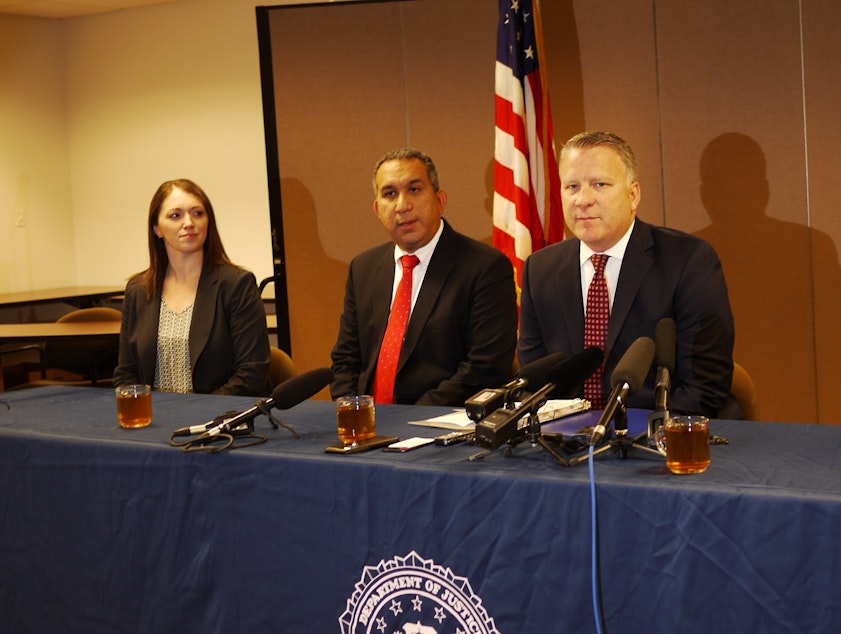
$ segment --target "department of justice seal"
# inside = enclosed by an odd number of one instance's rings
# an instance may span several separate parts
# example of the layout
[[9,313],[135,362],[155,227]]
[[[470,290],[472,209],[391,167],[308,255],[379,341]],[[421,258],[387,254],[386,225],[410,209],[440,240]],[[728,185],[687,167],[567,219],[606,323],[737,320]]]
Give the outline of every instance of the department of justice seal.
[[500,634],[480,601],[473,591],[467,578],[457,576],[449,569],[424,559],[413,551],[404,557],[398,556],[388,561],[383,560],[376,566],[366,566],[352,596],[347,602],[347,608],[339,620],[342,634]]

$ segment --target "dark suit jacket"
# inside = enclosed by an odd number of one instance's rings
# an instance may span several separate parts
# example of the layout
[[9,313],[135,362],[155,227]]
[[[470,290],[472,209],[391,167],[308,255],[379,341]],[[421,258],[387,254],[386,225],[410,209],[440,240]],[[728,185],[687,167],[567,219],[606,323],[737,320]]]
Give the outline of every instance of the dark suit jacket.
[[[483,388],[500,386],[510,379],[516,340],[517,315],[513,268],[501,252],[456,232],[445,222],[442,234],[431,259],[408,326],[398,365],[395,388],[395,403],[463,406],[465,400]],[[350,264],[337,343],[332,352],[334,378],[331,387],[331,397],[353,394],[370,394],[380,346],[388,320],[394,276],[393,243],[389,242],[359,254]]]
[[[264,308],[258,292],[254,275],[248,271],[227,265],[221,265],[201,275],[195,300],[189,337],[190,357],[194,392],[201,393],[232,394],[262,396],[272,392],[267,377],[270,355]],[[137,383],[153,385],[155,373],[159,316],[161,297],[156,294],[149,301],[136,276],[127,285],[123,304],[118,365],[114,374],[115,385]]]
[[[709,244],[693,236],[674,230],[650,225],[637,218],[623,261],[609,322],[605,354],[604,391],[609,394],[612,371],[631,343],[641,336],[654,337],[657,322],[664,317],[673,317],[676,327],[676,362],[671,384],[671,408],[676,411],[715,416],[728,400],[733,369],[734,324],[723,274],[718,256]],[[524,265],[518,349],[519,363],[526,364],[555,351],[570,355],[584,348],[584,318],[579,259],[579,240],[568,239],[532,254]],[[652,367],[644,386],[628,400],[631,407],[652,409],[656,367]]]

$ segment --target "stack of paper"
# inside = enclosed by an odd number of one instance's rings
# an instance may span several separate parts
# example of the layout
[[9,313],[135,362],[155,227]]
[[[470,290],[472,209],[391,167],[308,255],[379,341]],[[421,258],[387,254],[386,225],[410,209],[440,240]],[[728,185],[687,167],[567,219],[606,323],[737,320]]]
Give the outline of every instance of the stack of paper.
[[[583,399],[550,399],[538,411],[538,418],[541,423],[552,421],[572,414],[588,410],[590,406],[590,402]],[[468,417],[464,408],[455,408],[452,412],[430,419],[415,421],[409,421],[409,424],[438,428],[468,431],[474,429],[475,423]]]

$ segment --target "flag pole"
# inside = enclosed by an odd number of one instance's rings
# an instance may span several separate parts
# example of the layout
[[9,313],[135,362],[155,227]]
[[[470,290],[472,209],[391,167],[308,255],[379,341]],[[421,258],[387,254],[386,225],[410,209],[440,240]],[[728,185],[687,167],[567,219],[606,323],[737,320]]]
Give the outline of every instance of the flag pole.
[[[549,95],[548,76],[546,65],[546,57],[544,51],[544,42],[542,26],[542,20],[540,14],[540,0],[533,0],[535,39],[539,63],[538,70],[543,90],[541,98],[542,103],[541,132],[544,150],[542,158],[544,174],[548,174],[550,169],[550,152],[554,155],[555,150],[554,139],[550,137],[548,127],[550,103]],[[543,230],[545,244],[549,243],[550,230],[553,219],[551,213],[551,189],[548,185],[544,190],[544,223]]]

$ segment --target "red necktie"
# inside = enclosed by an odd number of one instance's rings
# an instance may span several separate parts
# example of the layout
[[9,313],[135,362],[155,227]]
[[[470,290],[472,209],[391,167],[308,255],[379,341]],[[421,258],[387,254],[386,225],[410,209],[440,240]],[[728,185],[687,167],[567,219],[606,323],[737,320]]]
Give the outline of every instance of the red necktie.
[[[595,346],[604,351],[606,338],[609,316],[609,298],[607,286],[604,274],[604,269],[609,256],[602,254],[595,254],[590,257],[595,269],[594,275],[588,290],[585,315],[585,322],[584,343],[585,347]],[[584,396],[586,400],[590,401],[592,409],[602,409],[606,406],[602,388],[604,361],[598,370],[585,380],[584,387]]]
[[373,394],[375,403],[393,403],[393,398],[397,366],[404,337],[411,310],[413,268],[419,263],[419,259],[413,255],[401,256],[401,263],[403,274],[393,301],[388,323],[380,349],[375,376]]

